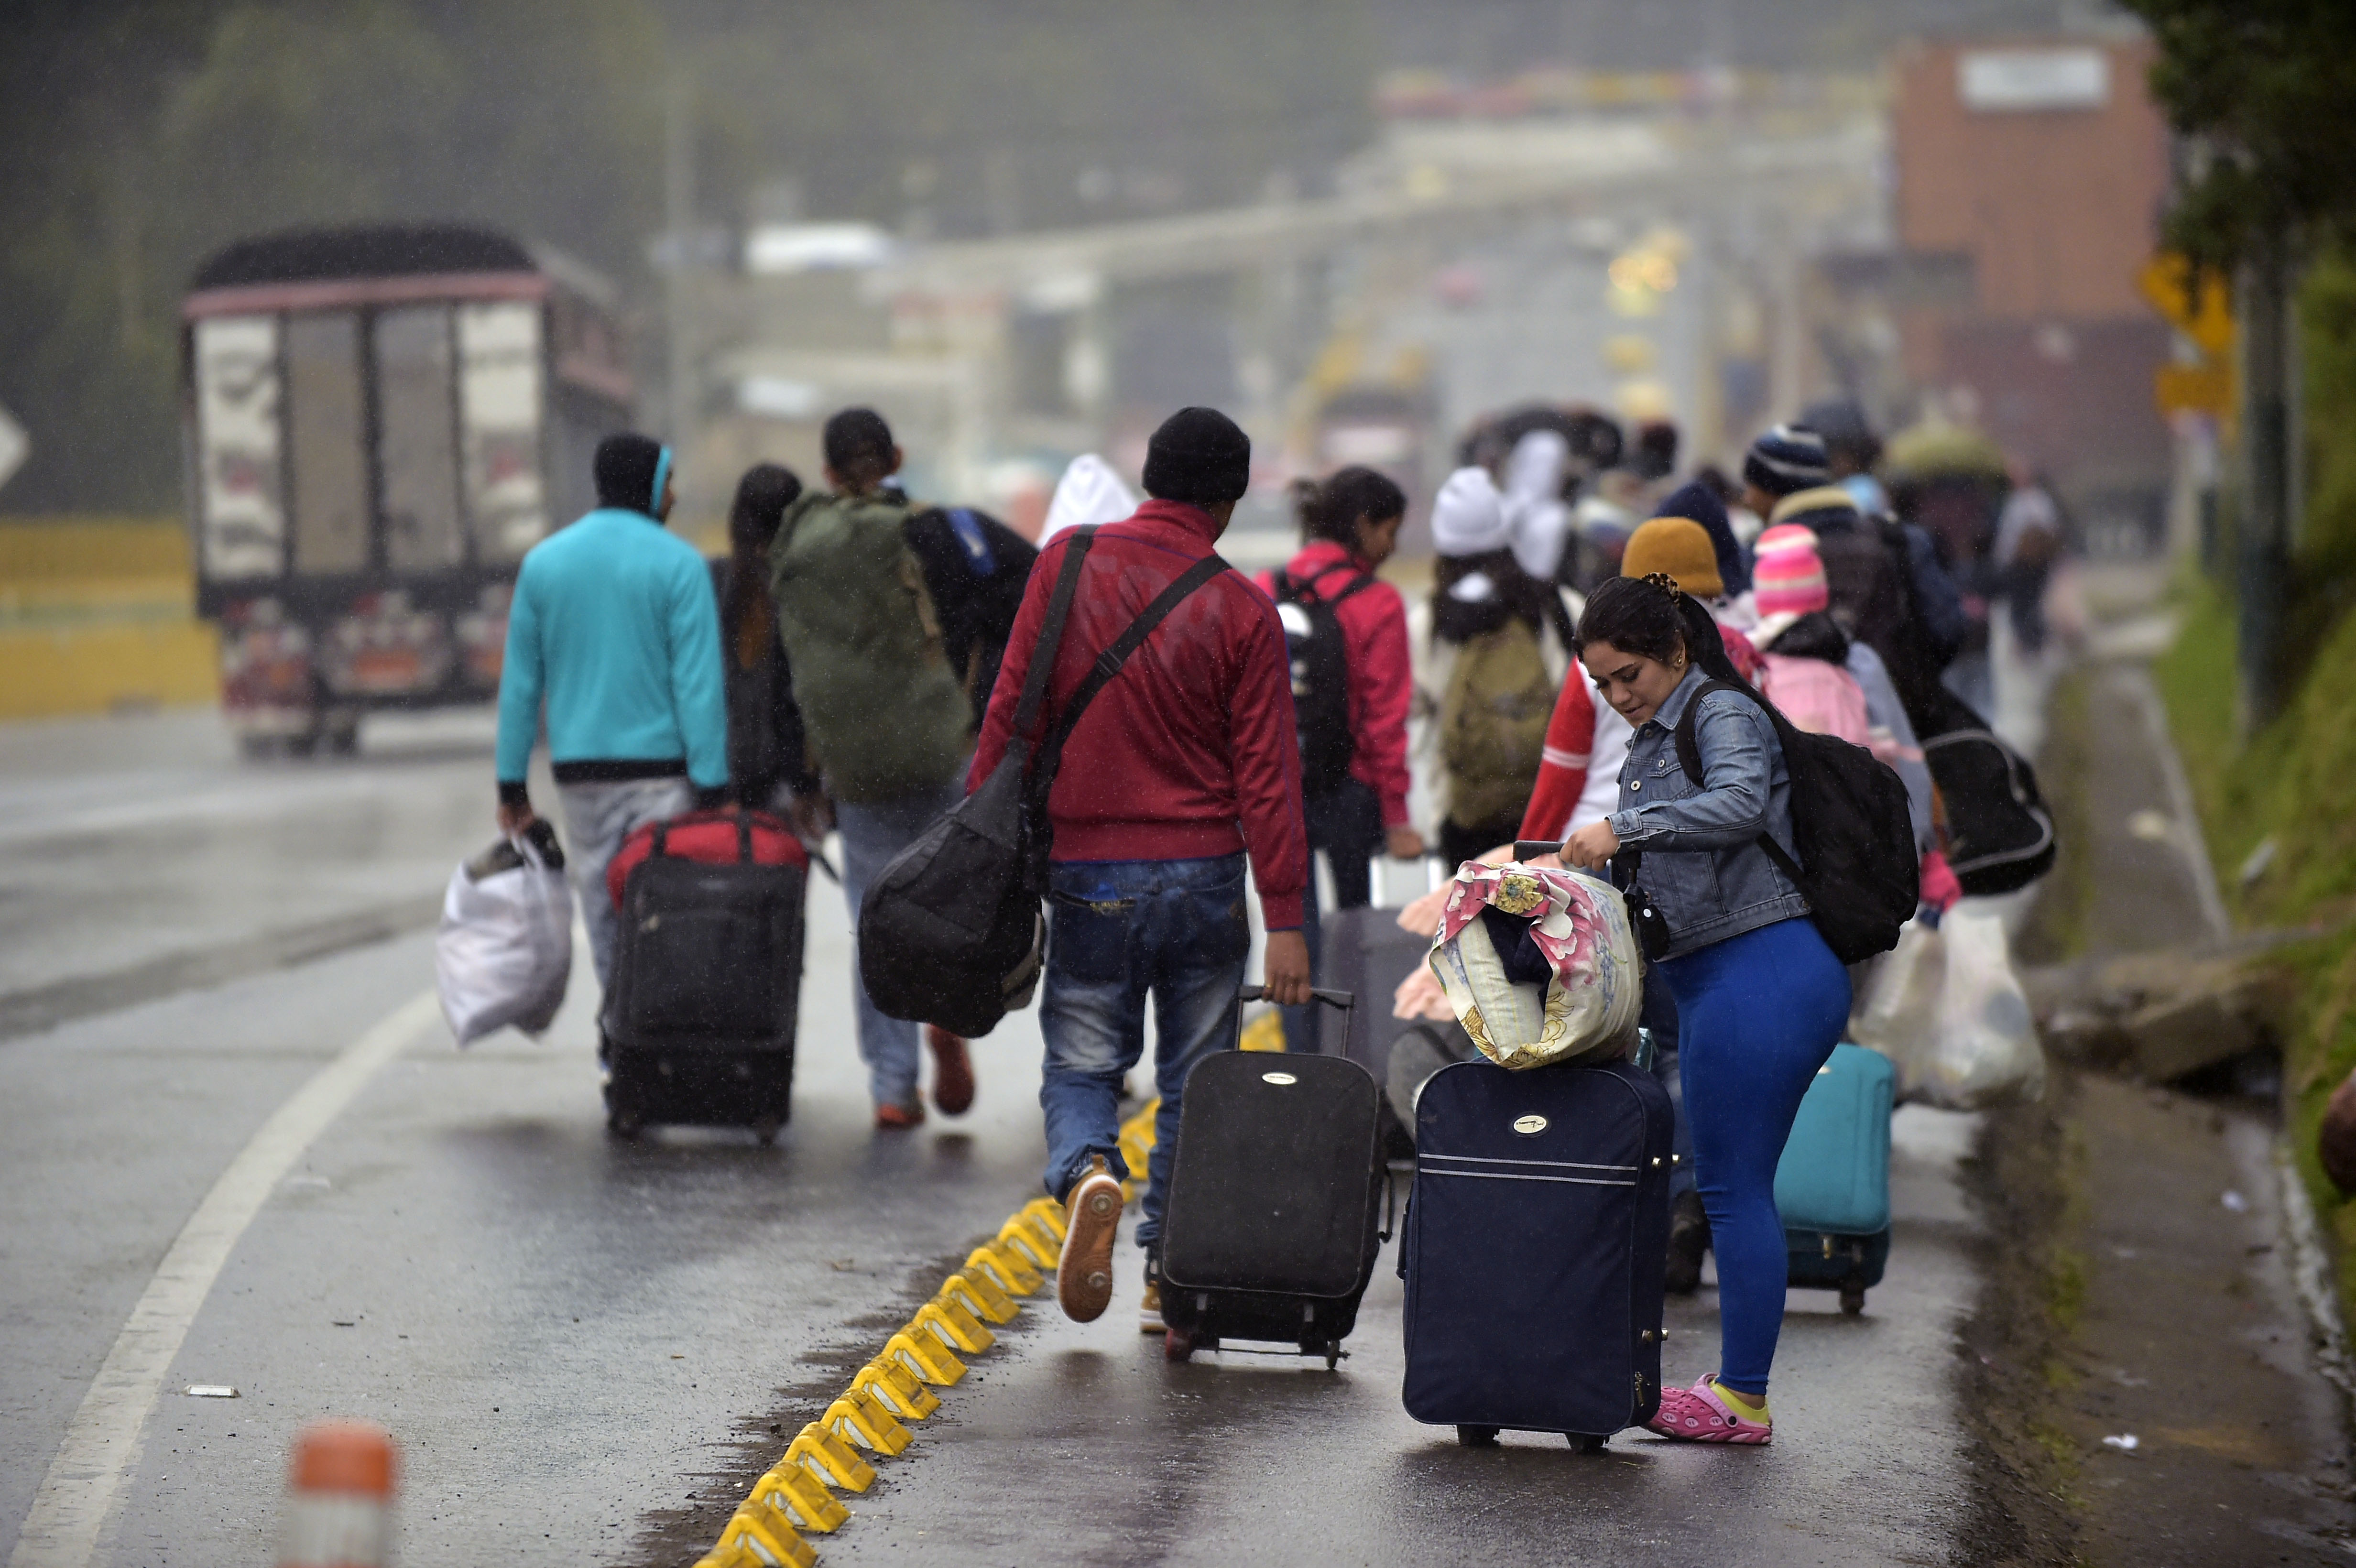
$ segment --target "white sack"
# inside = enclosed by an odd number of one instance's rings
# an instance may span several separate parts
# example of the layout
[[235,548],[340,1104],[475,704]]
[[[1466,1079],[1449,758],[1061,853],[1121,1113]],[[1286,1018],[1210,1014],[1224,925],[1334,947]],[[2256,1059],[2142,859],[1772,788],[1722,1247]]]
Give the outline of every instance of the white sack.
[[2008,940],[1999,916],[1958,907],[1948,912],[1935,933],[1912,922],[1876,978],[1859,1026],[1860,1040],[1890,1056],[1898,1069],[1898,1099],[1954,1110],[1976,1111],[2040,1098],[2044,1086],[2045,1064],[2027,997],[2009,962]]
[[448,885],[436,943],[436,984],[445,1019],[461,1047],[509,1024],[535,1038],[548,1028],[563,1002],[572,964],[573,895],[562,870],[548,869],[530,841],[517,837],[457,867]]

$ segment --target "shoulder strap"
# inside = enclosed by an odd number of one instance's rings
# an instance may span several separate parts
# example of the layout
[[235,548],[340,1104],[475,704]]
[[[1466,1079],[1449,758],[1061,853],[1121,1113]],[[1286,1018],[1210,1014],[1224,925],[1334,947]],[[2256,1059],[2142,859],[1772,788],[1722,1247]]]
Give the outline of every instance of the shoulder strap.
[[1034,645],[1012,728],[1012,739],[1025,743],[1044,701],[1085,558],[1091,549],[1097,528],[1090,526],[1075,528]]
[[[1757,694],[1733,683],[1722,680],[1710,680],[1696,692],[1675,731],[1675,741],[1681,768],[1696,786],[1704,784],[1704,777],[1694,731],[1694,721],[1701,699],[1719,690],[1740,692],[1759,704],[1777,733],[1779,744],[1783,741],[1784,729],[1772,707],[1760,700]],[[1755,841],[1795,887],[1801,882],[1801,868],[1769,832],[1761,832]],[[1791,763],[1787,755],[1787,773]]]
[[1064,708],[1041,747],[1033,784],[1038,799],[1044,799],[1055,778],[1065,742],[1090,703],[1117,675],[1143,641],[1178,604],[1213,579],[1230,570],[1228,563],[1215,553],[1195,563],[1151,602],[1115,642],[1105,649]]
[[1325,601],[1328,605],[1337,606],[1342,603],[1360,592],[1374,585],[1376,580],[1371,574],[1360,573],[1342,592]]

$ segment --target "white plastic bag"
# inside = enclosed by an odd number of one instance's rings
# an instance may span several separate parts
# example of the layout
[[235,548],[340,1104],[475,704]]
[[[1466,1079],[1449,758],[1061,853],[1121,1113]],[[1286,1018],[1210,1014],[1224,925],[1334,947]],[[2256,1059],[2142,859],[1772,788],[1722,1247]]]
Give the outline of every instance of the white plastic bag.
[[548,1028],[563,1002],[572,964],[573,895],[562,869],[548,865],[531,841],[521,837],[503,840],[455,869],[447,888],[436,944],[437,987],[445,1019],[461,1047],[509,1024],[536,1037]]
[[2008,940],[1999,916],[1958,907],[1948,912],[1936,933],[1913,938],[1912,961],[1902,966],[1915,927],[1911,924],[1877,982],[1864,1019],[1867,1042],[1891,1057],[1898,1069],[1900,1100],[1971,1112],[2038,1098],[2044,1088],[2045,1064],[2028,999],[2009,963]]
[[[1624,1055],[1634,1044],[1642,995],[1641,964],[1622,896],[1608,883],[1568,869],[1464,863],[1452,884],[1429,964],[1475,1047],[1492,1061],[1511,1069]],[[1487,905],[1531,923],[1533,936],[1551,972],[1545,987],[1509,981],[1479,914]]]
[[1851,1039],[1890,1058],[1898,1069],[1900,1095],[1903,1096],[1909,1083],[1920,1082],[1926,1069],[1945,970],[1940,931],[1918,918],[1905,923],[1894,949],[1872,964],[1852,1018]]

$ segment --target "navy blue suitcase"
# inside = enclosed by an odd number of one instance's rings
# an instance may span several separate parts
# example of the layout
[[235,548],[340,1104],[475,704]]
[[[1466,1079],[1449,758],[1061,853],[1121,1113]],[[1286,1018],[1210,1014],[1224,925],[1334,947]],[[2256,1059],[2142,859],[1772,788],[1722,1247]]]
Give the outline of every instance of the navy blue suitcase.
[[1509,1071],[1482,1060],[1445,1067],[1426,1084],[1417,1108],[1418,1168],[1404,1228],[1400,1270],[1406,1280],[1406,1410],[1419,1422],[1454,1425],[1467,1445],[1493,1445],[1500,1429],[1560,1432],[1584,1450],[1601,1448],[1608,1435],[1648,1419],[1658,1410],[1673,1124],[1668,1094],[1650,1073],[1629,1062]]

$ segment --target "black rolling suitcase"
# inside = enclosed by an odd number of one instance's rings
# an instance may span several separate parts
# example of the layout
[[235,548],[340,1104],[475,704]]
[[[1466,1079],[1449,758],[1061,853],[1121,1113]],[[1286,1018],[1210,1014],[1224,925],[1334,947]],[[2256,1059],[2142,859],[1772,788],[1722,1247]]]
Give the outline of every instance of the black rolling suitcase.
[[[1230,1339],[1283,1343],[1337,1365],[1384,1237],[1377,1229],[1386,1174],[1377,1141],[1378,1087],[1365,1070],[1339,1056],[1225,1051],[1204,1059],[1189,1072],[1161,1244],[1161,1296],[1167,1357],[1177,1362]],[[1349,996],[1321,988],[1318,999],[1348,1013]]]
[[1466,1445],[1493,1445],[1500,1429],[1560,1432],[1583,1450],[1600,1448],[1610,1435],[1649,1419],[1658,1408],[1673,1118],[1667,1093],[1649,1072],[1629,1062],[1509,1071],[1482,1060],[1445,1067],[1426,1084],[1417,1106],[1418,1167],[1402,1236],[1400,1270],[1405,1278],[1406,1410],[1419,1422],[1454,1425]]
[[744,1125],[767,1144],[788,1120],[804,935],[805,870],[800,863],[767,863],[763,859],[775,837],[767,818],[743,814],[734,817],[735,856],[730,862],[689,859],[668,842],[669,823],[656,828],[647,858],[628,869],[624,884],[600,1048],[609,1127],[626,1137],[650,1125]]

